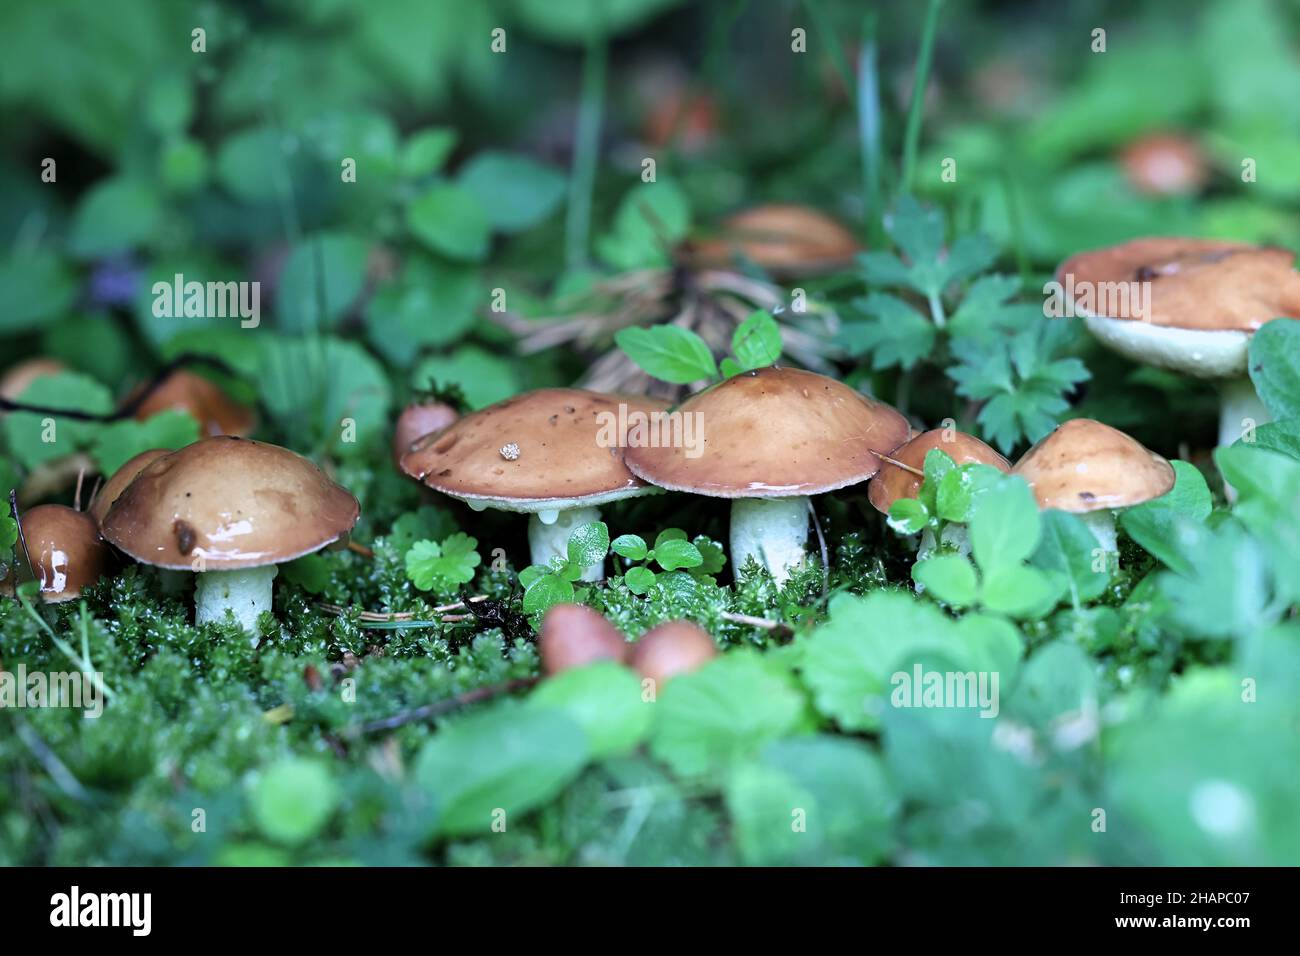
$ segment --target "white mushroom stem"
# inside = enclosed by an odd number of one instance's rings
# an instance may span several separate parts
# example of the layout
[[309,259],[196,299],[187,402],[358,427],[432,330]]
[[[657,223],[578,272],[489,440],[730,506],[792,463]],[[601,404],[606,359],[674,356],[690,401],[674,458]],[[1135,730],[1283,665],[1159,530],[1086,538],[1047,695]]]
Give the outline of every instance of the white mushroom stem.
[[226,571],[205,571],[197,574],[195,596],[196,624],[224,621],[228,609],[242,629],[254,637],[258,634],[257,619],[262,612],[272,610],[272,583],[278,570],[275,564],[258,567]]
[[[567,548],[570,535],[577,527],[600,520],[600,510],[595,507],[576,507],[563,510],[538,512],[530,515],[528,533],[532,564],[548,566],[552,557],[558,556],[567,561]],[[581,581],[592,582],[603,580],[605,576],[604,561],[583,570]]]
[[1225,380],[1220,385],[1221,409],[1218,446],[1227,446],[1236,442],[1248,429],[1253,436],[1253,429],[1272,420],[1269,412],[1259,398],[1252,382],[1247,375]]
[[730,544],[733,567],[738,573],[752,557],[767,569],[777,583],[781,585],[789,576],[790,570],[800,565],[805,558],[809,527],[810,501],[806,495],[780,498],[739,498],[733,500],[731,513]]
[[1109,509],[1084,513],[1078,515],[1093,534],[1098,543],[1107,553],[1112,554],[1117,553],[1117,535],[1114,512]]

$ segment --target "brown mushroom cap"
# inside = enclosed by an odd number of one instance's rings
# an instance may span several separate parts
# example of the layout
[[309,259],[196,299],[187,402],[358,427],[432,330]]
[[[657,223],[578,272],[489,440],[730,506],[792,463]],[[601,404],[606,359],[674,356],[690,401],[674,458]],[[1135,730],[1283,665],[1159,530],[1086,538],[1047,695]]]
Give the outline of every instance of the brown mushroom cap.
[[847,265],[861,248],[855,236],[834,219],[802,204],[764,204],[735,214],[723,221],[719,236],[692,241],[686,251],[687,257],[697,267],[723,268],[732,266],[738,258],[748,259],[775,275],[804,275],[833,270]]
[[[95,583],[111,569],[113,556],[101,536],[94,520],[86,514],[62,505],[48,504],[30,508],[21,517],[22,538],[40,586],[41,597],[47,603],[58,603],[78,598],[83,588]],[[18,546],[15,567],[6,580],[6,592],[12,593],[13,578],[24,579],[27,575],[27,565]]]
[[6,370],[0,378],[0,397],[13,401],[17,401],[30,384],[40,378],[54,375],[67,370],[66,366],[56,359],[41,357],[37,357],[20,362]]
[[158,458],[171,453],[170,449],[157,448],[144,451],[131,458],[116,470],[97,492],[87,511],[97,525],[101,524],[112,505],[126,488],[144,468]]
[[439,431],[451,424],[459,418],[459,412],[449,404],[437,401],[411,403],[406,406],[399,416],[395,425],[392,443],[392,450],[394,461],[400,469],[402,457],[409,451],[412,443],[423,436]]
[[251,409],[235,401],[212,381],[181,368],[168,376],[145,398],[133,415],[138,420],[144,420],[164,410],[177,410],[187,412],[199,422],[202,434],[207,436],[224,435],[245,437],[253,431],[256,419]]
[[1056,280],[1066,286],[1066,275],[1072,275],[1076,289],[1087,283],[1097,298],[1104,284],[1151,281],[1150,316],[1122,315],[1108,318],[1139,320],[1156,326],[1207,331],[1253,331],[1276,317],[1300,318],[1300,275],[1292,267],[1295,255],[1288,250],[1227,241],[1174,237],[1142,238],[1070,257],[1057,270]]
[[554,605],[544,614],[537,642],[543,668],[548,675],[606,660],[622,662],[628,656],[629,647],[622,634],[601,614],[583,605],[570,603]]
[[359,502],[307,459],[279,446],[220,435],[197,442],[155,460],[139,473],[109,510],[102,525],[104,537],[117,548],[141,562],[167,569],[191,570],[195,556],[202,556],[207,570],[236,570],[286,562],[318,550],[347,534],[359,517]]
[[905,441],[911,431],[905,418],[890,406],[867,397],[834,379],[807,371],[775,366],[742,373],[687,399],[676,411],[682,415],[700,415],[703,451],[694,458],[682,447],[629,447],[626,454],[627,467],[638,476],[666,489],[724,498],[772,498],[819,494],[867,480],[879,470],[882,461],[872,452],[888,454]]
[[[976,437],[956,430],[935,429],[917,435],[892,453],[890,457],[923,471],[925,458],[929,451],[936,448],[946,453],[958,465],[973,463],[985,464],[1008,473],[1012,466],[1001,454]],[[924,479],[886,461],[869,483],[868,493],[871,504],[882,513],[887,514],[893,503],[900,499],[916,497]]]
[[1176,474],[1169,462],[1124,433],[1102,423],[1088,419],[1075,419],[1066,422],[1030,449],[1011,470],[1028,482],[1041,508],[1080,513],[1128,507],[1162,496],[1173,488]]
[[1194,141],[1186,136],[1166,133],[1143,136],[1131,143],[1122,151],[1121,160],[1127,180],[1139,192],[1156,195],[1178,194],[1198,191],[1207,180],[1207,164],[1203,153]]
[[696,670],[718,655],[713,638],[705,631],[689,621],[675,620],[663,623],[648,631],[632,646],[630,664],[642,677],[651,679],[661,686],[675,676]]
[[549,388],[521,394],[463,417],[440,432],[417,441],[401,461],[402,470],[440,493],[509,511],[532,512],[603,503],[655,491],[631,474],[623,462],[625,435],[611,435],[605,423],[618,421],[620,404],[626,407],[626,414],[661,412],[667,405],[654,399],[612,396],[571,388]]

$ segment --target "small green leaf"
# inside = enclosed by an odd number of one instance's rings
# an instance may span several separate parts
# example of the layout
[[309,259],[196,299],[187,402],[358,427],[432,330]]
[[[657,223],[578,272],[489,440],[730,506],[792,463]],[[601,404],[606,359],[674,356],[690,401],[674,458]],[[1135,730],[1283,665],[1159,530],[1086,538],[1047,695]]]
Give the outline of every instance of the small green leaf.
[[678,384],[688,384],[717,377],[718,369],[708,345],[694,332],[674,325],[660,325],[648,328],[632,327],[621,329],[615,336],[616,343],[636,365],[648,374],[663,381]]
[[1259,396],[1276,420],[1300,417],[1300,321],[1290,318],[1275,318],[1258,329],[1249,341],[1249,374]]
[[997,564],[984,573],[980,591],[980,602],[986,609],[1018,618],[1031,618],[1045,614],[1054,606],[1064,590],[1064,585],[1057,576],[1031,567],[1019,564],[1009,565]]
[[309,554],[280,566],[280,572],[287,580],[298,585],[311,594],[321,594],[330,582],[330,572],[328,562],[320,554]]
[[975,602],[978,591],[978,584],[974,568],[967,559],[958,555],[940,555],[915,563],[911,572],[913,579],[939,599],[957,608],[968,606]]
[[661,531],[656,537],[654,544],[655,550],[668,541],[679,540],[686,541],[688,536],[685,531],[679,528],[671,527]]
[[703,562],[703,558],[699,550],[691,543],[681,540],[669,540],[656,547],[654,554],[655,561],[666,571],[700,566]]
[[925,529],[929,522],[929,514],[922,502],[916,499],[905,498],[895,501],[889,510],[888,524],[897,533],[908,535],[918,533]]
[[541,614],[556,604],[573,602],[574,596],[573,584],[555,573],[546,573],[538,576],[526,585],[523,601],[524,611],[529,614]]
[[339,790],[326,764],[318,760],[303,758],[288,758],[269,767],[254,784],[251,799],[253,816],[261,832],[268,838],[284,844],[294,845],[303,844],[322,830],[333,813],[339,798]]
[[448,128],[428,128],[414,132],[403,145],[399,161],[399,167],[403,176],[413,178],[436,172],[444,165],[456,143],[458,136],[455,130]]
[[603,563],[610,546],[607,524],[598,521],[582,525],[571,532],[567,544],[567,553],[569,564],[579,569],[586,569]]
[[732,351],[741,370],[749,370],[770,366],[779,360],[782,349],[782,338],[780,328],[771,314],[762,310],[755,310],[735,330],[732,337]]
[[986,575],[995,568],[1017,565],[1035,551],[1041,531],[1041,519],[1038,506],[1027,484],[1018,476],[1005,476],[1002,481],[982,494],[973,509],[970,522],[970,533],[975,560]]
[[489,249],[490,224],[487,214],[479,202],[470,194],[459,187],[444,183],[432,187],[413,201],[407,209],[406,218],[407,224],[414,237],[431,250],[452,259],[467,261],[479,261],[485,257]]
[[585,667],[571,669],[553,676],[542,682],[529,698],[529,704],[563,711],[586,732],[592,758],[603,758],[630,751],[646,737],[651,725],[653,706],[644,699],[640,679],[633,671],[615,662],[605,661]]
[[646,594],[654,584],[656,580],[655,572],[643,566],[637,566],[628,570],[624,576],[624,581],[630,591],[635,594],[640,595]]
[[436,588],[440,591],[449,592],[472,580],[481,559],[476,550],[477,540],[463,533],[455,533],[440,543],[426,540],[417,542],[408,550],[405,560],[406,572],[413,584],[422,591]]
[[637,535],[631,534],[626,534],[618,537],[611,543],[611,551],[627,559],[634,561],[644,560],[648,553],[648,547],[644,539]]

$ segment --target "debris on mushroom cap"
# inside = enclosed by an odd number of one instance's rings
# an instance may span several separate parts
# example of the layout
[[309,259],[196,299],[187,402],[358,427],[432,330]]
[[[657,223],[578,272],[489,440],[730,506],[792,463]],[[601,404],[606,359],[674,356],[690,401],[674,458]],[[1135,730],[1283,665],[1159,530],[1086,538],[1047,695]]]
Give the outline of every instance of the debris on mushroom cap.
[[882,461],[872,452],[888,454],[908,439],[910,430],[907,420],[892,407],[867,397],[837,380],[807,371],[773,366],[742,373],[687,399],[674,412],[682,416],[698,416],[703,442],[698,455],[683,447],[629,447],[625,457],[629,469],[638,476],[666,489],[724,498],[773,498],[819,494],[867,480],[879,470]]
[[1207,164],[1204,155],[1195,142],[1186,136],[1173,134],[1153,134],[1136,139],[1124,149],[1121,158],[1126,178],[1133,187],[1143,193],[1159,195],[1188,193],[1197,191],[1205,184],[1207,177]]
[[94,519],[97,525],[101,524],[112,505],[126,488],[144,468],[158,458],[171,453],[169,449],[158,448],[144,451],[131,458],[116,470],[99,489],[87,510],[88,514]]
[[[1009,473],[1011,466],[1007,459],[978,438],[954,429],[934,429],[915,436],[889,456],[904,464],[923,471],[925,458],[929,451],[936,448],[946,453],[956,464],[981,463]],[[916,497],[923,481],[922,477],[886,462],[869,483],[868,494],[871,503],[879,512],[887,514],[894,502],[900,499]]]
[[1104,317],[1120,320],[1138,320],[1146,324],[1179,329],[1253,331],[1276,317],[1300,318],[1300,275],[1292,267],[1295,255],[1288,250],[1227,241],[1174,237],[1142,238],[1070,257],[1057,270],[1056,280],[1069,290],[1071,280],[1076,291],[1076,310],[1081,314],[1086,310],[1078,304],[1078,292],[1089,291],[1098,315],[1109,302],[1097,302],[1111,283],[1150,283],[1150,315],[1129,314]]
[[853,234],[829,216],[809,207],[793,204],[767,204],[737,213],[724,220],[718,236],[692,240],[684,251],[688,260],[697,267],[724,268],[734,266],[738,259],[747,259],[776,275],[804,275],[837,269],[851,262],[861,248]]
[[0,397],[13,401],[18,400],[24,391],[37,379],[54,375],[67,370],[66,366],[56,359],[41,357],[37,357],[20,362],[6,370],[0,378]]
[[643,677],[653,680],[659,687],[675,676],[696,670],[718,655],[712,636],[690,621],[676,620],[663,623],[648,631],[632,646],[630,664]]
[[[531,512],[598,504],[656,491],[633,476],[624,464],[625,426],[665,409],[667,404],[653,399],[604,395],[577,389],[553,388],[524,393],[465,416],[442,431],[416,441],[400,463],[404,472],[438,491],[460,499],[510,511]],[[501,453],[509,443],[517,444],[519,455],[513,461]]]
[[410,450],[410,446],[418,439],[441,430],[454,422],[460,417],[458,411],[449,404],[439,401],[415,402],[407,405],[399,416],[395,425],[392,443],[392,452],[394,461],[400,470],[402,457]]
[[200,559],[204,570],[233,570],[282,563],[318,550],[348,533],[359,517],[359,503],[349,492],[329,479],[316,465],[293,452],[275,445],[220,435],[197,442],[156,459],[137,475],[109,510],[102,524],[104,537],[117,548],[140,562],[176,570],[193,570]]
[[609,660],[621,662],[626,659],[629,647],[621,633],[601,614],[583,605],[569,603],[552,606],[544,615],[538,637],[538,646],[543,668],[549,675],[600,661]]
[[[112,567],[113,555],[101,537],[94,520],[86,514],[62,505],[48,504],[30,508],[21,517],[22,537],[44,601],[55,604],[80,597],[82,589],[98,581]],[[15,570],[10,573],[6,588],[12,588],[14,578],[21,580],[29,574],[21,545],[16,550]]]
[[1066,422],[1030,449],[1011,470],[1022,477],[1030,484],[1040,508],[1082,513],[1128,507],[1162,496],[1173,488],[1176,474],[1169,462],[1124,433],[1102,423],[1088,419],[1075,419]]
[[177,410],[187,412],[199,422],[202,434],[207,436],[224,435],[245,437],[252,432],[256,420],[252,409],[233,400],[216,384],[201,376],[180,368],[166,377],[144,400],[135,411],[134,416],[137,420],[144,420],[164,410]]

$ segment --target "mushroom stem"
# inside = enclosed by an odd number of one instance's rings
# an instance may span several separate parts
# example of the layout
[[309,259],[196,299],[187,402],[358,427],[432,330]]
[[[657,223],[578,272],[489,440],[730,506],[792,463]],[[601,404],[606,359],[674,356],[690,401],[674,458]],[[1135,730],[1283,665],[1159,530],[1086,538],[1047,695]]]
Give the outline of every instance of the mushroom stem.
[[1117,535],[1114,512],[1110,510],[1101,510],[1080,514],[1079,516],[1092,533],[1101,547],[1108,553],[1113,554],[1117,552]]
[[1241,438],[1244,431],[1271,421],[1270,413],[1260,400],[1248,374],[1222,381],[1220,386],[1221,400],[1221,412],[1218,445],[1223,446],[1231,445]]
[[251,568],[225,571],[205,571],[197,574],[195,597],[196,624],[222,622],[228,609],[244,631],[256,638],[258,633],[257,618],[262,612],[272,610],[272,583],[277,571],[275,564]]
[[751,557],[766,568],[779,585],[789,577],[790,570],[802,563],[806,554],[810,504],[807,495],[778,498],[736,498],[732,502],[730,541],[733,569],[737,575]]
[[[600,510],[595,507],[577,507],[558,511],[534,513],[530,515],[528,533],[532,564],[548,566],[551,558],[557,556],[567,561],[569,536],[577,527],[600,520]],[[584,569],[581,580],[585,582],[601,581],[605,576],[604,561]]]

